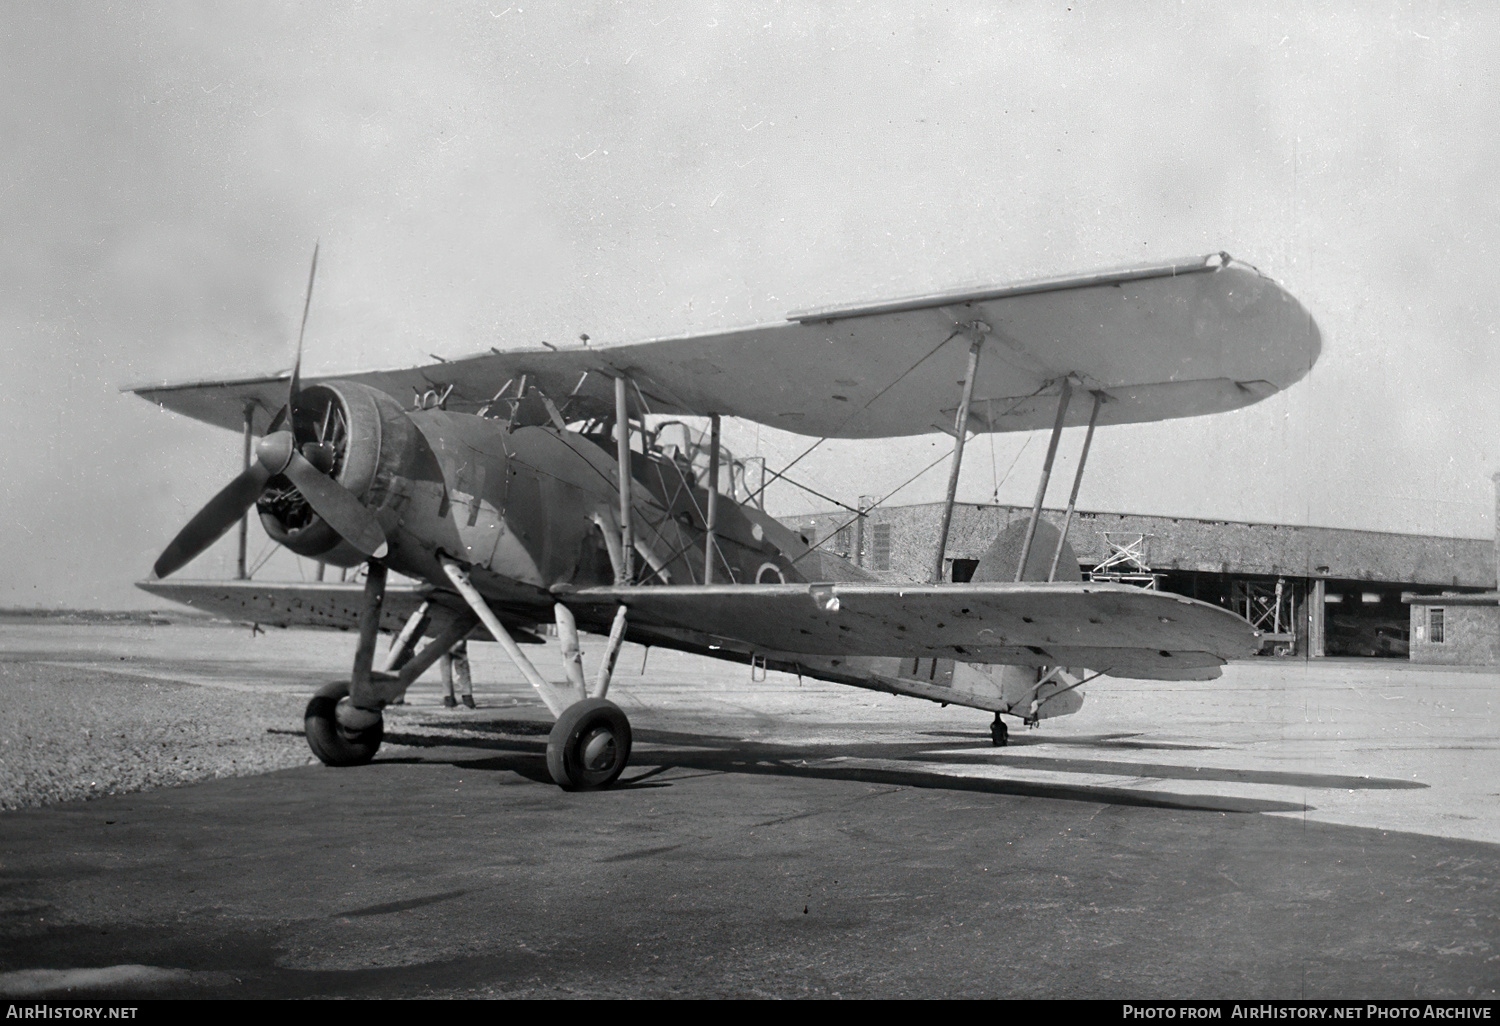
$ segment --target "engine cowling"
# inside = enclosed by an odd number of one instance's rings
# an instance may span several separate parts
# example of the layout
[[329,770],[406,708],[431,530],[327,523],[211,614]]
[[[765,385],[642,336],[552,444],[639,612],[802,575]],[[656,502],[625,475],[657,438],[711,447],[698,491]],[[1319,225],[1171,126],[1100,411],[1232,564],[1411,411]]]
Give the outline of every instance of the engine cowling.
[[[403,469],[423,446],[420,435],[404,409],[392,396],[360,383],[334,380],[309,386],[299,393],[292,428],[298,450],[319,469],[329,474],[375,513],[388,533],[396,527],[403,490],[397,486]],[[367,558],[318,517],[290,481],[280,475],[269,482],[255,506],[268,536],[297,554],[339,566],[355,566]]]

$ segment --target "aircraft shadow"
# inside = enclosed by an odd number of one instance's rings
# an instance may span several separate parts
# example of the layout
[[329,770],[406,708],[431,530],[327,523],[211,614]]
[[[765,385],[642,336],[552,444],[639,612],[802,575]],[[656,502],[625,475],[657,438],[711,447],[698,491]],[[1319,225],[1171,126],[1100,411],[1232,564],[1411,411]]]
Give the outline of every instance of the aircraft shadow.
[[[1396,789],[1427,789],[1428,784],[1403,779],[1271,770],[1256,770],[1027,755],[1015,750],[1028,744],[1053,743],[1061,740],[1094,746],[1106,741],[1111,749],[1217,750],[1211,746],[1156,744],[1129,741],[1133,734],[1099,735],[1093,738],[1050,739],[1046,742],[1023,739],[1019,745],[1014,737],[1005,750],[996,749],[985,734],[955,732],[950,735],[961,742],[944,746],[946,751],[934,752],[928,742],[859,742],[815,750],[818,758],[839,757],[915,761],[956,765],[1000,765],[1045,771],[1168,779],[1196,780],[1351,790]],[[647,743],[701,745],[714,742],[728,750],[783,759],[792,751],[805,760],[809,753],[795,744],[750,742],[707,735],[662,731],[647,731],[636,736]],[[957,747],[969,747],[972,751],[954,752]]]
[[[1128,750],[1207,751],[1217,750],[1215,746],[1168,742],[1142,741],[1130,740],[1140,735],[1130,733],[1108,734],[1065,737],[1051,734],[1037,735],[1012,733],[1008,746],[1014,748],[1043,744],[1063,746],[1082,746],[1095,747],[1106,743],[1111,749]],[[984,735],[972,731],[926,731],[921,736],[937,738],[951,738],[968,742]]]
[[1427,789],[1429,785],[1416,781],[1327,774],[1156,764],[1095,760],[1076,760],[1030,756],[1002,756],[973,753],[955,753],[938,756],[905,756],[926,761],[940,761],[957,765],[1001,765],[1046,771],[1079,772],[1152,778],[1252,783],[1286,786],[1352,790],[1397,789]]
[[[839,765],[835,761],[871,759],[971,765],[980,760],[969,753],[927,754],[932,742],[859,742],[811,749],[692,733],[648,730],[635,733],[635,743],[653,745],[651,751],[636,751],[633,763],[654,768],[645,774],[625,776],[613,790],[669,786],[671,781],[646,780],[671,769],[837,780],[1024,797],[1037,797],[1131,806],[1203,811],[1248,813],[1302,811],[1310,807],[1300,802],[1209,794],[1171,794],[1118,787],[974,777],[914,767]],[[389,744],[431,749],[480,749],[502,753],[483,758],[423,758],[423,762],[441,762],[471,770],[512,772],[535,782],[551,784],[545,765],[545,741],[535,740],[538,724],[522,721],[494,721],[484,724],[464,723],[463,730],[490,733],[492,738],[430,734],[387,733]],[[1057,759],[1047,768],[1068,772],[1103,772],[1113,776],[1164,777],[1147,770],[1183,770],[1183,779],[1235,779],[1193,774],[1190,767],[1134,767],[1130,764]],[[512,727],[531,737],[509,734]]]

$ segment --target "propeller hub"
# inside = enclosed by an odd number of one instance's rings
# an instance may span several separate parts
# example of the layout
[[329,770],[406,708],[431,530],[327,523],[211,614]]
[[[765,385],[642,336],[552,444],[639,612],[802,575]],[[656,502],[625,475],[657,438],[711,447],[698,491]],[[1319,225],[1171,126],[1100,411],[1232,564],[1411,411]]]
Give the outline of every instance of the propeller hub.
[[278,431],[262,438],[257,445],[257,459],[272,476],[282,473],[290,463],[295,450],[295,440],[291,431]]

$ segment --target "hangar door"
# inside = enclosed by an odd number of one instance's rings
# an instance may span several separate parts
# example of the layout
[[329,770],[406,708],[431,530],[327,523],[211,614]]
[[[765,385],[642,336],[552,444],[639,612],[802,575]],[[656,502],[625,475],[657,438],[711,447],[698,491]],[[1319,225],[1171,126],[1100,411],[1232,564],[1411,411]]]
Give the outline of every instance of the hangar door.
[[1323,608],[1325,620],[1325,654],[1329,656],[1346,656],[1408,658],[1409,650],[1409,610],[1401,601],[1401,586],[1364,581],[1330,581],[1326,582]]

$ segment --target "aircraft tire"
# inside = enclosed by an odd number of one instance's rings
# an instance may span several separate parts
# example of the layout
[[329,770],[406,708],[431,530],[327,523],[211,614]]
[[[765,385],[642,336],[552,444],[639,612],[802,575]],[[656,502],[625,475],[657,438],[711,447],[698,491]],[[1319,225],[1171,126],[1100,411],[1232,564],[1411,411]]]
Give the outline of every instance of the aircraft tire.
[[304,721],[306,738],[313,753],[324,765],[341,767],[367,764],[372,760],[383,740],[383,717],[372,726],[357,732],[347,730],[339,724],[335,712],[339,700],[348,694],[348,682],[335,682],[320,689],[307,704]]
[[1008,726],[997,713],[991,725],[991,730],[992,746],[997,747],[1004,747],[1008,745]]
[[596,790],[607,787],[619,777],[628,762],[632,744],[632,733],[627,717],[617,705],[604,699],[586,699],[568,707],[558,719],[550,734],[547,749],[547,767],[554,781],[566,791]]

